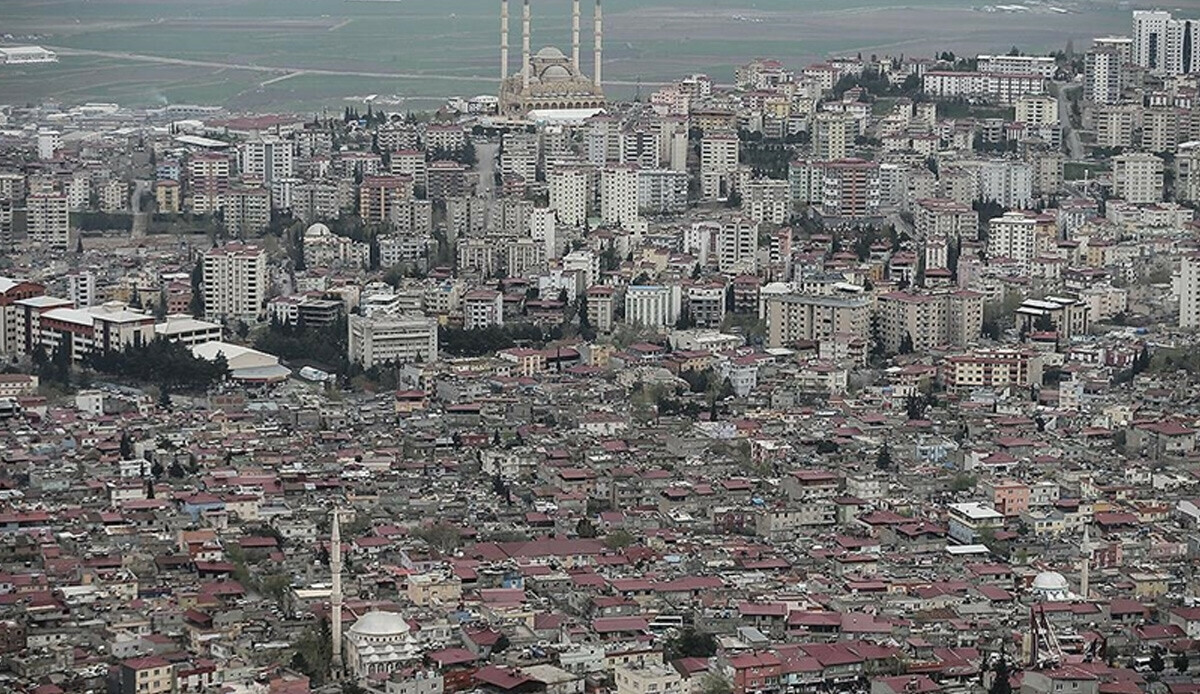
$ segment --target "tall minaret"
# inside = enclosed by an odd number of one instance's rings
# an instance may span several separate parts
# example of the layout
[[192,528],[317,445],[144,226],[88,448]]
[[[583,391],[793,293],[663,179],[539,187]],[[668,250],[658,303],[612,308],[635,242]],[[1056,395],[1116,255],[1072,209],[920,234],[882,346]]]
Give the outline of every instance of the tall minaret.
[[509,61],[509,4],[508,0],[501,0],[501,34],[500,49],[501,71],[501,78],[502,82],[508,77]]
[[595,64],[594,69],[594,84],[597,89],[600,89],[602,85],[602,60],[603,40],[601,0],[596,0],[595,6],[594,27],[594,60]]
[[1085,524],[1081,548],[1082,562],[1080,572],[1080,589],[1082,600],[1089,600],[1090,566],[1091,552],[1089,532],[1089,527]]
[[342,566],[339,511],[335,506],[332,520],[330,558],[330,568],[332,576],[332,585],[330,598],[331,606],[331,622],[332,644],[331,670],[334,678],[339,678],[343,669],[342,646]]
[[530,76],[531,68],[530,64],[531,42],[531,19],[530,0],[524,0],[523,11],[523,59],[522,63],[523,75],[523,88],[527,93],[530,83]]
[[572,57],[573,65],[576,71],[581,71],[580,56],[580,0],[573,0],[572,33]]

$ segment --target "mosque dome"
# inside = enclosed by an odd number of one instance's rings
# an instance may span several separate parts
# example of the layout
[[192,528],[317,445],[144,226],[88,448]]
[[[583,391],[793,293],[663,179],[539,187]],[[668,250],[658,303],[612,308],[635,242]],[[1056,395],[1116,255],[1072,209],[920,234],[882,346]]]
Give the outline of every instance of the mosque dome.
[[395,613],[380,611],[371,611],[359,618],[350,629],[351,634],[377,637],[406,635],[410,630],[410,626],[402,616]]
[[305,233],[306,236],[324,236],[329,235],[332,233],[327,225],[317,222],[308,227]]
[[558,82],[570,80],[572,77],[570,71],[562,65],[552,65],[542,72],[541,79],[546,82]]
[[1062,574],[1052,571],[1045,571],[1037,575],[1032,584],[1032,591],[1041,599],[1047,601],[1060,601],[1072,599],[1068,581]]
[[1034,590],[1045,591],[1054,591],[1067,590],[1069,586],[1067,579],[1060,573],[1052,571],[1047,571],[1038,574],[1035,578],[1032,585]]
[[549,46],[541,49],[536,53],[535,58],[542,60],[565,60],[566,58],[562,51],[555,47]]

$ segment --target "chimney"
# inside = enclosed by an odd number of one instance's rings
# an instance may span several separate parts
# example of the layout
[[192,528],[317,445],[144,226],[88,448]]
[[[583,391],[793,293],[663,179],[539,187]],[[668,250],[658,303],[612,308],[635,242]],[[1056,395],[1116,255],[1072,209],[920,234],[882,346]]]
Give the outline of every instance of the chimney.
[[600,89],[602,85],[602,58],[603,40],[601,0],[596,0],[595,8],[594,29],[594,60],[595,64],[594,71],[594,84],[597,89]]
[[523,13],[523,88],[527,91],[529,87],[531,66],[530,67],[531,23],[530,0],[524,0]]
[[508,78],[509,58],[509,4],[508,0],[501,0],[501,38],[500,45],[501,79],[502,81]]
[[580,0],[573,0],[572,33],[572,58],[574,66],[577,72],[581,70],[580,57]]

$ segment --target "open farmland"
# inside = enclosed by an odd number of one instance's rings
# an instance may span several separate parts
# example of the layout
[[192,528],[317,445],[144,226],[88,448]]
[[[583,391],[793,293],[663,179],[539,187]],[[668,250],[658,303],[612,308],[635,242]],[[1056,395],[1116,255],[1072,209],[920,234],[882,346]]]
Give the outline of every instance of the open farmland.
[[[339,109],[347,99],[372,94],[398,97],[413,108],[426,107],[447,96],[490,92],[495,88],[497,65],[498,2],[487,0],[348,2],[340,0],[220,0],[200,3],[177,0],[8,0],[1,11],[6,31],[18,42],[36,42],[60,51],[60,64],[0,68],[0,101],[21,102],[57,98],[65,102],[114,101],[132,105],[187,102],[221,104],[236,109]],[[689,72],[707,72],[723,82],[731,79],[733,67],[753,56],[774,56],[798,67],[832,53],[886,53],[928,55],[941,50],[964,52],[1006,51],[1018,35],[1023,51],[1040,52],[1063,46],[1068,38],[1081,48],[1091,36],[1128,30],[1128,10],[1108,1],[1058,3],[1068,15],[1045,10],[1022,13],[983,12],[952,0],[914,0],[899,6],[883,0],[605,0],[605,76],[612,92],[628,97],[640,81],[647,88]],[[565,0],[535,1],[534,45],[568,45],[570,4]],[[585,72],[590,70],[590,2],[585,2]],[[519,52],[519,19],[513,23],[514,66]]]

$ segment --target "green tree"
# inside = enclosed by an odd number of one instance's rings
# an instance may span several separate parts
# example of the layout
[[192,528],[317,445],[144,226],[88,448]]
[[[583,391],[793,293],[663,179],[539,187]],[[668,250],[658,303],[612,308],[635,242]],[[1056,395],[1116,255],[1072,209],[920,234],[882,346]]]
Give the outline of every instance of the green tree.
[[709,671],[703,677],[700,684],[699,694],[732,694],[733,688],[728,678],[716,671]]
[[1181,651],[1176,654],[1173,660],[1173,668],[1181,675],[1186,674],[1190,666],[1190,660],[1187,652]]
[[691,627],[686,627],[669,636],[665,642],[663,648],[664,658],[668,661],[686,657],[708,658],[716,654],[719,645],[715,637],[711,634],[698,631]]
[[1006,659],[1002,656],[997,658],[996,662],[992,667],[993,679],[988,689],[988,694],[1012,694],[1011,677],[1010,669]]
[[637,540],[629,531],[622,529],[617,529],[607,534],[604,539],[605,546],[611,549],[622,549],[631,545]]
[[575,530],[578,537],[583,538],[595,538],[598,534],[597,530],[594,524],[590,519],[585,517],[580,519],[577,523]]

